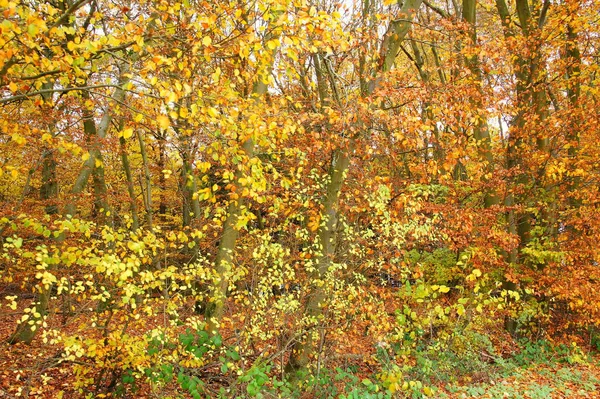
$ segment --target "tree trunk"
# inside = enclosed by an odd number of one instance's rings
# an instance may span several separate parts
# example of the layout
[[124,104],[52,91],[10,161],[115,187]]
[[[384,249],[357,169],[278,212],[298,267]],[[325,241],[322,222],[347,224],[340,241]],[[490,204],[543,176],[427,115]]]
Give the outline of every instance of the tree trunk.
[[[132,219],[132,224],[131,228],[134,232],[140,227],[139,222],[138,210],[136,201],[136,197],[134,187],[134,183],[133,179],[129,160],[126,147],[126,141],[124,137],[120,137],[119,141],[120,145],[121,158],[124,174],[125,172],[128,193],[130,202],[130,208]],[[123,128],[123,124],[121,122],[121,129]]]
[[[317,244],[320,251],[316,274],[314,277],[316,281],[325,281],[331,265],[337,239],[338,203],[342,188],[350,163],[350,157],[354,144],[352,139],[347,148],[336,149],[328,172],[329,180],[325,197],[322,204],[321,219],[322,221],[318,231]],[[322,307],[327,299],[324,290],[319,284],[315,284],[316,287],[309,298],[306,309],[306,315],[315,323],[308,329],[305,339],[298,340],[294,345],[284,372],[292,380],[296,378],[299,372],[307,367],[311,358],[322,345],[316,345],[319,334],[316,330],[323,317],[323,311]],[[380,63],[372,79],[367,85],[363,96],[368,97],[374,92],[382,74],[390,71],[393,66],[401,44],[410,28],[413,13],[421,4],[423,0],[407,0],[401,10],[402,18],[391,22],[380,49]],[[332,71],[328,70],[334,96],[340,92],[336,89]]]
[[[487,122],[484,116],[478,116],[474,130],[474,136],[477,142],[477,146],[481,159],[486,160],[486,172],[491,173],[494,169],[492,147],[491,139]],[[469,24],[469,37],[473,45],[477,44],[476,15],[476,0],[463,0],[462,16],[463,20]],[[482,73],[478,56],[475,54],[469,57],[465,57],[465,63],[469,69],[473,78],[474,82],[479,88],[480,96],[482,93]],[[498,194],[491,188],[484,193],[484,207],[488,208],[499,203]],[[482,110],[484,106],[478,97],[473,103],[475,109]],[[484,175],[484,181],[488,180]]]
[[[567,23],[567,42],[564,56],[567,60],[567,94],[570,105],[573,109],[577,110],[579,106],[579,100],[581,92],[580,71],[581,73],[581,54],[577,42],[577,33],[572,23]],[[579,116],[577,112],[571,121],[570,126],[569,133],[567,137],[570,145],[568,151],[569,158],[573,160],[577,158],[580,146],[580,139],[579,135],[580,128],[577,117]],[[569,204],[574,208],[578,208],[583,204],[579,197],[578,193],[581,182],[580,176],[574,176],[569,186]]]
[[321,284],[330,268],[335,251],[335,244],[337,240],[338,202],[344,180],[350,164],[349,149],[335,151],[328,173],[329,181],[325,198],[323,204],[321,226],[318,231],[319,260],[313,282],[317,281],[306,306],[306,316],[315,321],[314,325],[308,328],[305,340],[300,340],[294,345],[292,353],[285,369],[286,374],[294,379],[296,372],[306,368],[315,349],[319,338],[319,332],[317,328],[322,321],[323,314],[322,307],[327,298]]
[[95,217],[97,217],[100,224],[109,226],[113,226],[113,216],[112,211],[108,202],[107,193],[107,188],[105,178],[103,157],[100,151],[98,151],[95,165],[92,172],[94,200],[94,209]]
[[58,205],[55,203],[58,196],[58,186],[56,170],[57,164],[54,155],[54,150],[46,147],[44,150],[42,166],[42,183],[40,189],[40,199],[45,202],[45,210],[46,214],[58,214]]
[[[528,39],[529,50],[527,57],[517,54],[514,58],[513,67],[516,83],[516,106],[517,112],[511,125],[511,132],[508,137],[507,158],[507,168],[519,172],[514,181],[514,189],[521,187],[530,192],[536,187],[531,187],[533,179],[529,170],[523,170],[522,160],[526,157],[522,152],[523,144],[535,145],[539,151],[548,151],[548,139],[538,134],[535,138],[528,134],[530,130],[527,126],[529,122],[536,123],[541,126],[548,113],[546,92],[540,80],[545,78],[545,74],[539,40],[529,40],[533,35],[538,34],[543,27],[548,3],[538,13],[532,14],[528,0],[516,0],[516,10],[522,35]],[[510,266],[523,261],[521,254],[522,249],[530,243],[533,220],[531,213],[526,209],[522,212],[517,212],[512,209],[507,213],[508,232],[517,235],[519,239],[519,246],[508,254],[507,260]],[[511,23],[511,15],[505,0],[496,0],[497,10],[501,18],[506,38],[511,38],[516,35],[514,28]],[[520,204],[526,208],[531,197],[519,196],[510,192],[506,197],[505,204],[510,207]],[[515,336],[518,325],[514,319],[507,317],[505,324],[506,330]],[[555,224],[555,216],[543,208],[542,213],[548,227]],[[514,282],[503,281],[503,289],[510,290],[516,290],[517,286]],[[545,207],[551,209],[555,205],[553,201]],[[527,113],[533,111],[532,115]]]
[[[105,200],[106,190],[101,152],[101,142],[106,136],[112,120],[112,112],[108,108],[104,113],[98,127],[95,126],[93,110],[87,110],[84,115],[83,123],[84,125],[84,131],[91,143],[89,153],[89,157],[84,163],[70,191],[70,198],[68,198],[64,213],[67,215],[75,216],[77,210],[76,201],[87,185],[90,176],[94,171],[94,189],[95,203],[100,207],[105,208],[105,212],[108,212],[108,205]],[[114,92],[111,99],[116,103],[122,103],[125,97],[125,92],[121,87],[130,79],[124,75],[128,72],[128,66],[124,66],[118,83],[119,87]]]
[[161,221],[164,222],[166,219],[167,208],[166,199],[166,180],[165,176],[163,172],[166,167],[165,157],[166,159],[165,148],[165,138],[162,136],[158,138],[159,154],[158,166],[159,172],[159,184],[160,196],[159,213]]
[[[212,282],[211,294],[205,309],[205,318],[209,332],[217,333],[224,312],[224,308],[231,269],[233,265],[233,257],[239,232],[237,222],[245,207],[245,202],[241,194],[243,188],[240,181],[243,176],[243,169],[237,169],[234,178],[235,193],[239,196],[230,202],[227,212],[227,216],[223,226],[223,231],[220,239],[215,262],[216,280]],[[268,90],[268,79],[272,68],[274,56],[278,48],[274,47],[270,52],[271,62],[258,72],[258,76],[253,86],[252,97],[258,105]],[[242,145],[243,154],[249,159],[254,158],[254,141],[250,136]],[[263,39],[264,43],[278,37],[280,33],[278,29],[273,29]],[[278,12],[270,21],[276,21]]]
[[[390,71],[394,64],[400,48],[402,41],[410,29],[414,13],[421,5],[424,0],[406,0],[403,4],[400,12],[401,16],[397,19],[390,22],[388,29],[383,39],[380,52],[381,56],[380,60],[381,64],[379,68],[380,71]],[[372,84],[370,89],[371,93],[375,89],[375,84]]]
[[8,342],[12,344],[21,343],[30,344],[35,336],[37,332],[42,325],[44,318],[47,313],[48,305],[51,294],[51,286],[44,286],[41,290],[31,312],[27,314],[29,317],[19,323],[15,332],[9,337]]
[[145,197],[143,202],[145,207],[146,215],[146,227],[151,230],[153,226],[153,218],[152,195],[152,188],[151,175],[149,167],[149,163],[146,150],[146,145],[144,139],[140,130],[138,130],[136,134],[138,139],[142,161],[144,175],[145,189]]
[[192,220],[198,217],[200,213],[200,207],[199,202],[195,194],[197,190],[196,179],[193,173],[192,165],[193,161],[190,148],[188,147],[188,143],[184,143],[184,147],[181,153],[182,161],[181,183],[182,195],[182,213],[183,211],[182,223],[183,227],[187,227],[191,226]]

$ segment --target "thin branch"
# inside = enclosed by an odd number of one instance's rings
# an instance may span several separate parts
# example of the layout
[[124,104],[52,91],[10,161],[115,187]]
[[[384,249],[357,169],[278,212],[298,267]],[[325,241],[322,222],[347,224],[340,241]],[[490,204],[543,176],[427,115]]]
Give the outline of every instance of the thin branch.
[[2,81],[1,79],[4,77],[10,68],[11,67],[18,62],[16,58],[14,56],[5,62],[2,68],[3,69],[0,69],[0,82]]
[[79,0],[73,4],[50,26],[49,31],[53,28],[58,26],[60,25],[76,11],[81,7],[88,3],[91,0]]
[[448,14],[445,11],[438,7],[432,4],[428,1],[424,0],[423,3],[427,7],[431,9],[431,10],[435,12],[443,18],[448,18]]
[[98,85],[75,87],[71,87],[60,89],[50,89],[40,90],[32,92],[25,94],[21,94],[8,97],[0,99],[0,104],[4,104],[27,99],[34,96],[46,94],[57,93],[65,93],[73,91],[88,91],[92,89],[103,88],[120,88],[119,86],[112,84],[101,84],[103,85]]
[[60,70],[54,70],[50,71],[42,72],[36,75],[22,77],[18,79],[22,80],[35,80],[40,78],[43,77],[60,73],[63,72]]
[[550,0],[544,0],[544,3],[539,17],[538,24],[538,28],[542,28],[546,21],[547,12],[549,8],[550,4]]

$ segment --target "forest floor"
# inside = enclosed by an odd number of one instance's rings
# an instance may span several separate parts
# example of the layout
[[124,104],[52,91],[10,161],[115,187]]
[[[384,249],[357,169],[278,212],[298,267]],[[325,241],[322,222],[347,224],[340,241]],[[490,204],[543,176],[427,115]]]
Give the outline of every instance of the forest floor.
[[[538,347],[530,347],[525,355],[514,354],[504,359],[498,358],[491,366],[466,373],[459,371],[459,363],[454,370],[453,365],[438,373],[434,367],[429,373],[427,384],[433,391],[428,398],[474,398],[499,399],[512,398],[519,399],[600,398],[600,354],[579,351],[580,355],[559,356],[549,355]],[[63,361],[60,347],[43,342],[40,333],[30,345],[21,344],[11,345],[6,341],[14,330],[17,321],[27,303],[23,301],[15,312],[0,311],[0,399],[11,398],[50,398],[54,399],[86,397],[76,387],[75,381],[87,380],[88,384],[94,381],[92,377],[77,375],[74,367],[78,362]],[[184,393],[175,383],[170,387],[163,387],[159,392],[141,384],[135,392],[125,392],[124,398],[191,398],[190,394]],[[358,382],[364,378],[376,379],[372,367],[362,365],[360,360],[352,360],[344,366],[352,364]],[[324,396],[320,394],[302,394],[301,399],[315,398],[338,397],[345,389],[340,386],[335,396]],[[94,398],[117,397],[113,394],[95,394],[87,397]],[[357,344],[354,348],[359,351],[369,349]],[[264,398],[278,397],[265,394]],[[403,398],[402,393],[392,397]],[[428,397],[415,395],[406,397]],[[351,340],[356,337],[347,337]]]
[[594,358],[584,364],[539,364],[526,368],[516,368],[497,380],[480,383],[473,382],[469,383],[465,381],[443,387],[438,397],[445,398],[478,398],[501,399],[505,398],[542,399],[550,398],[554,399],[565,398],[600,398],[600,358]]

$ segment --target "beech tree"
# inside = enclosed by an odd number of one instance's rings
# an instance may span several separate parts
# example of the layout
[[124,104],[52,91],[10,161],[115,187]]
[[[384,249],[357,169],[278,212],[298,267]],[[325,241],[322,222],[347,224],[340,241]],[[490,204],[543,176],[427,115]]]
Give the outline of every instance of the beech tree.
[[[381,388],[434,397],[433,388],[406,370],[443,350],[459,359],[491,352],[490,348],[518,336],[591,341],[598,328],[598,145],[598,3],[588,2],[515,1],[262,0],[218,1],[186,0],[100,2],[95,0],[25,1],[0,0],[0,269],[1,309],[15,320],[9,342],[30,344],[39,339],[56,350],[76,377],[79,392],[106,394],[134,383],[166,390],[170,383],[196,395],[216,397],[220,389],[251,396],[266,390],[299,389],[345,363],[376,370],[371,394]],[[369,358],[388,359],[371,366]]]

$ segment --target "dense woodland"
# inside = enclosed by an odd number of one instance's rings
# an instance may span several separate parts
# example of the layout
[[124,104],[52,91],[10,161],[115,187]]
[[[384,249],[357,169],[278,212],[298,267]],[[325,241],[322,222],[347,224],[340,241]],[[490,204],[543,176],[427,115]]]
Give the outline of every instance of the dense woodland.
[[[315,397],[366,398],[451,396],[446,383],[483,381],[508,362],[528,364],[527,352],[563,358],[574,365],[586,363],[589,351],[600,348],[600,54],[599,1],[585,0],[0,0],[0,320],[5,358],[2,391],[8,395],[64,397]],[[600,391],[600,379],[586,389]]]

